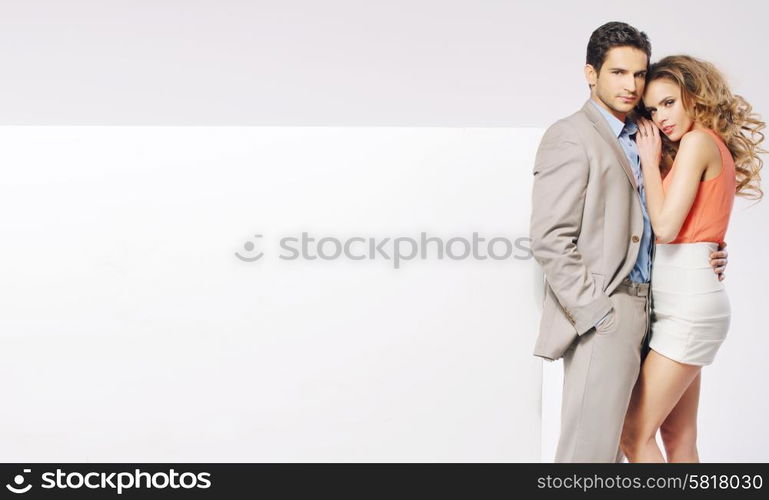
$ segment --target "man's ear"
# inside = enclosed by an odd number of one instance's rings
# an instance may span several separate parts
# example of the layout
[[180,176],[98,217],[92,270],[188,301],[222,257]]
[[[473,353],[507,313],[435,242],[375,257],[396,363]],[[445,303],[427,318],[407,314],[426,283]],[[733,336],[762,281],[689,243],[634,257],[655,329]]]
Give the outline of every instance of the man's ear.
[[597,73],[592,65],[586,64],[584,68],[584,72],[585,78],[588,84],[591,88],[595,86],[597,82],[598,73]]

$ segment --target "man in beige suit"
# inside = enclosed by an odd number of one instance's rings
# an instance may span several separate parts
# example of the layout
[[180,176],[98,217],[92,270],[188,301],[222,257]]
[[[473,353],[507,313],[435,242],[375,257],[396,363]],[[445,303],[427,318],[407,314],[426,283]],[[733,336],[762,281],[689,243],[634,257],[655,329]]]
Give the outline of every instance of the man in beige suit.
[[[585,74],[592,94],[581,110],[553,124],[545,133],[538,150],[534,168],[533,202],[530,232],[534,257],[543,266],[546,282],[542,316],[534,355],[550,360],[564,359],[564,378],[560,437],[556,454],[556,462],[620,462],[623,458],[619,445],[624,418],[643,357],[650,324],[651,297],[649,292],[654,243],[644,197],[643,179],[634,138],[637,126],[627,115],[634,109],[643,92],[651,48],[646,34],[624,23],[612,22],[595,29],[588,44]],[[711,265],[721,274],[726,263],[726,251],[711,254]]]

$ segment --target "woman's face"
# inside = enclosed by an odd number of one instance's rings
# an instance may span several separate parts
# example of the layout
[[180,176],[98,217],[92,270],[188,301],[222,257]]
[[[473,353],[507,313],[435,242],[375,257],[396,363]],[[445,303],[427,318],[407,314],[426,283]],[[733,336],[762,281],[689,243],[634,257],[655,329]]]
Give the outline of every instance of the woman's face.
[[667,79],[656,79],[646,85],[643,101],[645,109],[650,113],[652,120],[665,135],[673,142],[679,141],[684,134],[692,128],[694,122],[684,107],[679,86],[675,83]]

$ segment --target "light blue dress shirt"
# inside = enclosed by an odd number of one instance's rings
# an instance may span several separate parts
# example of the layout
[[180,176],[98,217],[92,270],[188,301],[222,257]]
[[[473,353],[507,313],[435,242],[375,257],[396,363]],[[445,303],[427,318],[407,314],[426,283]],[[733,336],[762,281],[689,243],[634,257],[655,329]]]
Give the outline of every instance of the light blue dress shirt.
[[638,188],[642,207],[643,219],[643,233],[636,262],[629,275],[631,282],[646,283],[650,282],[651,266],[652,231],[648,213],[643,178],[640,163],[640,158],[636,144],[632,137],[638,130],[637,125],[628,118],[624,123],[591,99],[591,103],[600,111],[616,136],[631,166]]

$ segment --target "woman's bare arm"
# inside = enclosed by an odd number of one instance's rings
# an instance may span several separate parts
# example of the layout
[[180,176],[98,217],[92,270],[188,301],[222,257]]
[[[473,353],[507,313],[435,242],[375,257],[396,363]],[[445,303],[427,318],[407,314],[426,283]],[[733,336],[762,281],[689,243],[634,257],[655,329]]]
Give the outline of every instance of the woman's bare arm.
[[647,207],[653,230],[659,242],[666,243],[676,238],[691,208],[697,193],[702,175],[713,158],[713,149],[712,140],[705,131],[693,130],[687,133],[682,137],[676,157],[675,172],[668,175],[674,175],[666,193],[663,189],[659,167],[661,152],[661,141],[658,128],[650,121],[644,119],[645,123],[639,124],[639,133],[637,138],[647,198]]

